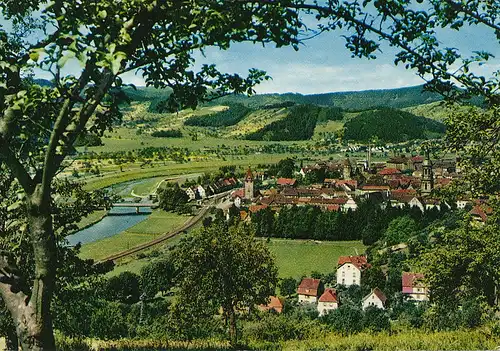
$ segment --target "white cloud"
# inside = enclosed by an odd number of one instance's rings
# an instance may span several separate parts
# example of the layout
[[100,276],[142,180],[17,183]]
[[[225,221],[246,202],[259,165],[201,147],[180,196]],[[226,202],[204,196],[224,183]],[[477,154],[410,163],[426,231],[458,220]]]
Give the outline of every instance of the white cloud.
[[345,91],[355,91],[373,89],[380,89],[395,88],[422,84],[423,82],[414,72],[408,71],[403,68],[388,64],[377,64],[374,60],[373,62],[353,64],[337,65],[322,65],[303,63],[295,63],[276,65],[267,69],[268,74],[274,77],[272,81],[264,82],[255,89],[260,93],[267,93],[276,92],[280,93],[291,92],[297,92],[305,94]]

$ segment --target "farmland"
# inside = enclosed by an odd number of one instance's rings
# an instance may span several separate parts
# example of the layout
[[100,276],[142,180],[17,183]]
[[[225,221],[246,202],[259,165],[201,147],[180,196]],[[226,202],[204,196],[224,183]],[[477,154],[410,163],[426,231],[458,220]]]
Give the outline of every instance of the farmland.
[[[339,242],[318,242],[299,240],[290,240],[272,239],[267,244],[270,250],[275,257],[275,261],[278,268],[278,273],[281,278],[288,277],[293,277],[297,279],[314,271],[321,273],[329,273],[335,270],[337,263],[338,257],[344,255],[352,255],[364,253],[365,247],[362,243],[357,241]],[[119,264],[112,273],[117,274],[124,271],[130,271],[138,273],[143,266],[148,263],[149,258],[141,258],[143,259],[128,260]],[[166,246],[173,246],[181,237],[175,237],[166,241]]]

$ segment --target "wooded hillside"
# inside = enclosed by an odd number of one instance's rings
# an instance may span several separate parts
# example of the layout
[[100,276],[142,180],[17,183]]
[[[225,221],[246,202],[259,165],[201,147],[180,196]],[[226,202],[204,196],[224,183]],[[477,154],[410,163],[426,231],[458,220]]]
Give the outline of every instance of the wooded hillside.
[[445,132],[445,128],[442,123],[423,117],[414,115],[408,112],[387,108],[363,112],[356,117],[345,123],[344,130],[344,138],[348,140],[359,141],[369,141],[371,138],[375,137],[384,142],[400,142],[415,139],[423,139],[437,137],[441,135]]

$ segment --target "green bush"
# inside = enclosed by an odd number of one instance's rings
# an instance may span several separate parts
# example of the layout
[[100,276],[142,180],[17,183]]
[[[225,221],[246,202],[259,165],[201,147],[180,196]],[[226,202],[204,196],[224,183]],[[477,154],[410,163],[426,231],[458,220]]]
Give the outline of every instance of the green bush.
[[101,339],[106,340],[119,339],[128,336],[128,327],[127,322],[124,316],[123,310],[120,304],[115,302],[101,301],[91,318],[90,325],[91,336]]
[[262,341],[275,343],[288,340],[300,340],[308,338],[314,335],[315,332],[319,331],[320,327],[316,321],[305,319],[297,319],[290,316],[281,315],[270,313],[264,313],[262,319],[257,321],[248,322],[243,325],[243,340],[250,341]]

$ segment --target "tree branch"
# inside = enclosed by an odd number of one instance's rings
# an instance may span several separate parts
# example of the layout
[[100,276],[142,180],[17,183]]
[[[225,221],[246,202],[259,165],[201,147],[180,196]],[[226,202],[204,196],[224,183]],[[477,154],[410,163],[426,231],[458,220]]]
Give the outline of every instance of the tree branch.
[[29,298],[29,294],[21,276],[19,274],[19,269],[10,262],[8,254],[0,254],[0,293],[7,307],[13,316],[20,314],[23,312],[22,306],[26,306]]
[[7,165],[14,175],[16,177],[26,193],[30,195],[34,192],[35,188],[35,183],[19,160],[12,151],[9,147],[8,144],[4,138],[0,136],[0,160],[3,160],[6,165]]
[[500,32],[500,26],[492,22],[486,20],[477,13],[475,13],[467,8],[462,5],[464,4],[453,2],[455,1],[449,0],[445,0],[446,2],[456,10],[465,14],[471,17],[481,23],[495,30]]

